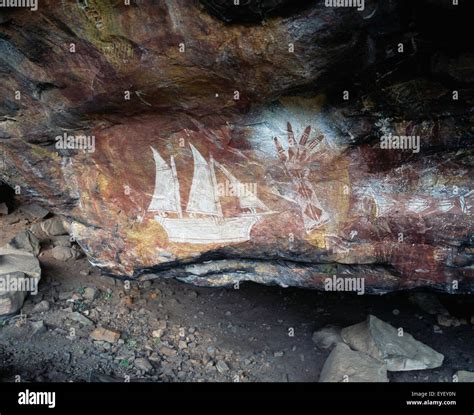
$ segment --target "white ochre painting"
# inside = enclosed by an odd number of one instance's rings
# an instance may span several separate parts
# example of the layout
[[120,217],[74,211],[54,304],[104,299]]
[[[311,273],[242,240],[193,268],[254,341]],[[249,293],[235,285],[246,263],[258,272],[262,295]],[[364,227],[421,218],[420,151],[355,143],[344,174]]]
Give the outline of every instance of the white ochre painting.
[[174,159],[171,155],[169,164],[165,161],[156,149],[152,148],[156,168],[154,193],[148,211],[154,213],[154,219],[163,227],[167,234],[170,242],[199,244],[244,242],[249,240],[252,228],[262,217],[274,213],[254,194],[250,193],[238,194],[238,201],[242,212],[235,216],[225,216],[221,206],[218,184],[215,172],[218,168],[231,184],[237,187],[241,185],[240,181],[225,167],[211,157],[207,161],[191,143],[190,145],[194,162],[194,170],[189,197],[185,212],[181,208],[180,185]]

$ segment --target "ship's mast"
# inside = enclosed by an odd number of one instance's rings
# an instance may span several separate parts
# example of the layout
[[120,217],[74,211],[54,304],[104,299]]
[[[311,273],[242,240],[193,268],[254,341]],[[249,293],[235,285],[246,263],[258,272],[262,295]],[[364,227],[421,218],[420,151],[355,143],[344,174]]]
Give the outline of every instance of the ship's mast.
[[175,194],[176,206],[179,218],[182,218],[183,216],[182,212],[180,195],[179,188],[179,181],[177,175],[176,167],[175,163],[174,158],[172,155],[170,158],[172,174],[173,179],[175,186],[174,185],[175,190]]
[[215,173],[215,162],[211,154],[210,158],[210,162],[211,166],[210,165],[212,183],[214,188],[214,192],[215,204],[217,207],[218,211],[218,215],[219,217],[223,217],[222,207],[221,206],[218,193],[217,181]]

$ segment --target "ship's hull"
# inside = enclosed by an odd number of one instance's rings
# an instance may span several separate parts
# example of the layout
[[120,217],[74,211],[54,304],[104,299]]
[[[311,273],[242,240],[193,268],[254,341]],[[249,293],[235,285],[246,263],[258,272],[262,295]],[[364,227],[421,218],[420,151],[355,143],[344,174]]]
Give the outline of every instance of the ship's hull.
[[161,224],[167,233],[170,242],[201,244],[217,243],[244,242],[249,240],[252,227],[257,223],[260,218],[257,214],[250,216],[244,216],[225,218],[212,217],[204,218],[171,218],[155,216],[155,220]]

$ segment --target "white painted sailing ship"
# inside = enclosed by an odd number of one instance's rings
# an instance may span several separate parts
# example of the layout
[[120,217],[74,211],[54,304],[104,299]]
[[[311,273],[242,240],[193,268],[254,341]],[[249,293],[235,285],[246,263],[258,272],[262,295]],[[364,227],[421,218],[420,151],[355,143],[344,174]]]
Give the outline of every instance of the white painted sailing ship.
[[265,205],[255,194],[247,193],[243,195],[238,194],[239,204],[243,212],[239,216],[225,217],[223,213],[219,197],[215,168],[217,167],[234,186],[238,186],[242,184],[222,165],[210,157],[209,163],[194,146],[190,144],[194,161],[194,172],[185,216],[182,210],[179,184],[174,157],[170,156],[170,165],[163,159],[157,150],[151,147],[156,167],[155,186],[154,193],[148,211],[156,213],[154,218],[166,231],[170,241],[181,243],[192,243],[196,244],[242,242],[249,240],[252,227],[265,215],[276,213],[269,210]]

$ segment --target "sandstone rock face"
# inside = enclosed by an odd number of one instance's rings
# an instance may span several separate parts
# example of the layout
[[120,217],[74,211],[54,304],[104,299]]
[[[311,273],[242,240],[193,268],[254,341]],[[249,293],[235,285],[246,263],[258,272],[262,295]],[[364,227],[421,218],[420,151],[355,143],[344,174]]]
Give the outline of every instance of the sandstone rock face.
[[248,1],[244,9],[233,9],[219,1],[137,2],[129,7],[112,1],[43,1],[38,12],[18,9],[6,11],[0,21],[0,97],[0,179],[55,213],[67,215],[71,232],[92,263],[113,274],[136,278],[173,277],[196,284],[225,285],[247,280],[268,283],[325,289],[326,278],[363,279],[367,293],[426,286],[449,291],[471,291],[474,287],[472,233],[474,199],[472,165],[472,54],[464,50],[458,31],[449,32],[460,48],[453,52],[436,38],[440,21],[462,25],[463,7],[448,12],[436,2],[366,2],[365,11],[324,7],[324,2]]

